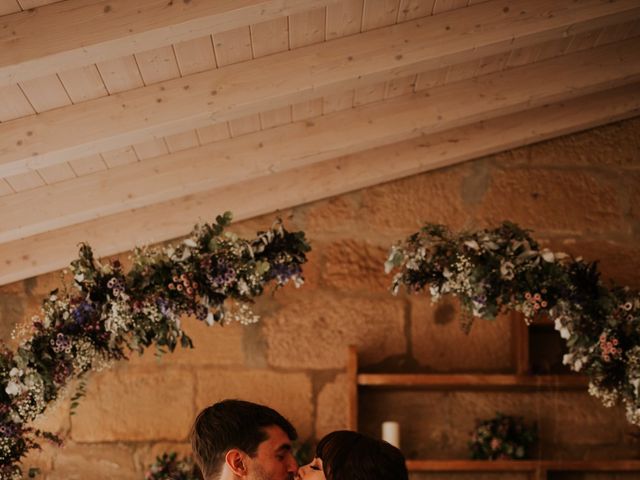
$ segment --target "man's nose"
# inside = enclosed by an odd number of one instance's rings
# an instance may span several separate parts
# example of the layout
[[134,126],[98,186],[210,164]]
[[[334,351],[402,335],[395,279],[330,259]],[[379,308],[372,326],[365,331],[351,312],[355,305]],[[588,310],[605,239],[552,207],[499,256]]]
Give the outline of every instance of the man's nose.
[[290,455],[289,462],[289,467],[288,471],[295,473],[296,473],[298,469],[298,465],[296,460],[294,456],[292,455]]

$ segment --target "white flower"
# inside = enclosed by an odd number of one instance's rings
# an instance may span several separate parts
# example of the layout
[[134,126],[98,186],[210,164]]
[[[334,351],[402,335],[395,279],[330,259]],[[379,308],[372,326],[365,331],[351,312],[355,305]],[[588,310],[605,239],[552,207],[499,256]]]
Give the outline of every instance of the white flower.
[[5,389],[6,393],[11,396],[15,396],[20,394],[22,390],[21,386],[17,383],[13,381],[10,381],[7,385]]
[[581,359],[577,359],[573,366],[574,371],[579,372],[581,369],[583,365],[583,363]]
[[571,336],[569,331],[566,327],[562,327],[560,330],[560,336],[564,339],[569,339],[570,337]]
[[183,244],[189,247],[196,248],[197,246],[196,242],[192,239],[190,238],[188,238],[183,241]]
[[573,358],[573,354],[565,354],[563,357],[562,361],[563,365],[570,365],[572,362]]
[[541,253],[542,258],[547,262],[551,263],[554,262],[555,258],[555,256],[553,252],[552,252],[548,249],[544,249]]
[[215,322],[213,314],[210,312],[209,312],[205,320],[205,323],[206,321],[207,325],[212,326],[214,323]]
[[500,269],[501,276],[506,280],[512,280],[514,277],[514,267],[513,263],[507,261],[501,264]]
[[468,240],[464,242],[464,245],[474,250],[479,250],[479,244],[474,240]]

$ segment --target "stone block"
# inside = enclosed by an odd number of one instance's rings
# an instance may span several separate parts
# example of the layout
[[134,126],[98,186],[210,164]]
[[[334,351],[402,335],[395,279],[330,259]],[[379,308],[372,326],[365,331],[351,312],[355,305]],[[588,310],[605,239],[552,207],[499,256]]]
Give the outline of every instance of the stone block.
[[317,293],[312,296],[300,296],[283,306],[277,311],[263,318],[263,331],[267,344],[267,360],[272,367],[325,369],[345,367],[347,346],[352,344],[357,345],[361,362],[368,364],[379,362],[390,356],[406,354],[406,341],[404,333],[405,315],[404,302],[391,296],[374,298],[350,297]]
[[[567,165],[584,166],[633,167],[640,165],[640,118],[638,117],[541,142],[513,150],[516,164],[531,167]],[[521,154],[526,151],[526,155]]]
[[94,443],[109,441],[186,440],[190,426],[195,414],[192,400],[194,392],[194,383],[192,375],[187,369],[165,368],[153,368],[147,371],[123,368],[94,375],[89,379],[86,398],[81,399],[76,415],[71,419],[71,437],[78,442]]
[[[30,426],[40,430],[53,433],[65,438],[68,433],[70,428],[70,398],[73,393],[70,393],[59,399],[48,406],[44,413],[35,419]],[[68,392],[74,392],[74,386],[70,384]]]
[[203,368],[196,371],[197,386],[195,399],[196,409],[196,414],[206,407],[223,399],[234,398],[250,401],[270,406],[279,412],[295,426],[301,439],[306,439],[312,435],[312,386],[310,378],[304,373],[283,373],[270,370],[257,370],[207,369]]
[[182,326],[194,343],[194,349],[184,348],[178,346],[174,352],[159,356],[154,346],[148,348],[142,356],[135,353],[131,355],[130,366],[146,366],[162,368],[172,365],[180,365],[198,367],[206,365],[240,365],[244,364],[243,343],[243,331],[247,328],[237,322],[222,326],[216,323],[210,327],[205,323],[194,318],[183,319]]
[[18,294],[1,292],[0,295],[0,340],[1,340],[8,344],[13,345],[14,343],[11,338],[12,333],[17,324],[24,322],[27,308],[23,295]]
[[133,460],[133,451],[130,447],[119,444],[91,445],[75,444],[71,443],[66,445],[54,459],[53,470],[46,475],[47,480],[110,480],[114,479],[123,480],[138,480],[144,476],[141,472],[136,471]]
[[360,216],[366,219],[366,227],[377,234],[409,234],[415,232],[427,222],[444,224],[454,229],[462,228],[468,221],[470,208],[465,203],[463,196],[465,180],[475,172],[469,163],[428,172],[396,181],[372,187],[362,191],[362,206],[359,212]]
[[435,304],[427,294],[419,294],[412,297],[411,304],[411,339],[413,356],[421,366],[437,371],[444,372],[499,371],[508,372],[512,367],[511,330],[510,319],[506,316],[491,320],[475,319],[470,332],[466,334],[461,327],[461,309],[459,301],[452,297],[445,297]]
[[391,282],[391,276],[384,273],[384,263],[388,255],[388,249],[358,240],[344,239],[330,244],[323,248],[324,266],[322,273],[322,282],[324,286],[343,291],[353,292],[360,291],[364,293],[370,292],[388,293]]
[[478,217],[482,224],[497,226],[505,220],[513,221],[523,227],[539,232],[585,233],[618,232],[622,233],[628,229],[621,203],[619,182],[608,175],[585,170],[569,170],[534,168],[497,170],[493,172],[488,190],[480,206]]
[[[181,459],[192,456],[192,452],[190,443],[183,442],[179,443],[171,442],[157,442],[159,443],[145,444],[136,450],[134,456],[134,461],[137,469],[143,472],[146,472],[156,460],[156,458],[161,456],[165,453],[177,452],[179,458]],[[139,478],[142,479],[142,474]]]
[[348,384],[346,374],[339,374],[335,380],[324,385],[320,391],[317,398],[316,417],[315,432],[318,439],[333,431],[347,429],[348,397]]
[[323,200],[317,201],[305,206],[301,207],[305,220],[305,229],[311,238],[322,238],[327,236],[327,234],[344,233],[350,233],[357,229],[361,218],[358,214],[359,202],[359,193],[350,193]]

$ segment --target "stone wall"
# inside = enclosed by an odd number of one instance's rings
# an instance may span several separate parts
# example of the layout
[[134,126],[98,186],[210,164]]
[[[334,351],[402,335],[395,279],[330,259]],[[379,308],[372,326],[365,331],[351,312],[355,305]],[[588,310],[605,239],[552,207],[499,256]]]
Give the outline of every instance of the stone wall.
[[[360,362],[366,368],[391,371],[414,369],[442,372],[463,371],[505,372],[511,370],[510,323],[505,318],[492,322],[477,322],[468,337],[458,327],[459,310],[455,301],[433,306],[426,297],[390,296],[382,266],[390,244],[417,230],[424,221],[443,223],[455,229],[487,227],[508,219],[535,231],[534,236],[550,247],[599,261],[604,276],[640,289],[640,118],[615,124],[280,212],[290,229],[304,229],[313,245],[303,289],[288,288],[259,299],[256,309],[263,319],[257,325],[207,328],[188,319],[184,322],[197,348],[158,358],[151,352],[91,376],[87,396],[73,416],[66,400],[54,406],[40,424],[66,437],[64,449],[49,449],[26,460],[28,465],[40,465],[47,479],[142,479],[145,467],[163,450],[189,451],[186,442],[189,426],[199,410],[220,398],[239,397],[270,404],[294,421],[303,439],[313,439],[346,425],[347,400],[345,370],[347,345],[358,345]],[[401,422],[406,455],[436,458],[465,457],[467,436],[475,418],[491,416],[498,409],[540,422],[544,456],[559,458],[637,457],[638,443],[619,409],[606,410],[585,393],[538,393],[402,392],[363,393],[361,430],[376,435],[381,421],[394,416]],[[53,273],[0,288],[0,337],[7,340],[14,325],[36,312],[42,297],[59,283],[59,274]],[[247,236],[270,224],[273,215],[236,224],[231,230]],[[416,475],[415,479],[453,477]]]

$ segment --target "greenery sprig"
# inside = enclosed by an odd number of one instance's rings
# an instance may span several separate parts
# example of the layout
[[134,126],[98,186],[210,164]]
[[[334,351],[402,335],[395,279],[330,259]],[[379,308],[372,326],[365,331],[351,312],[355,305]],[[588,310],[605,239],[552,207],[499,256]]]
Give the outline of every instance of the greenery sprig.
[[397,270],[392,283],[392,291],[396,294],[403,285],[411,292],[419,292],[428,288],[434,302],[447,293],[460,298],[465,316],[463,326],[469,330],[473,317],[493,319],[500,313],[514,310],[522,313],[527,324],[540,316],[546,316],[554,321],[556,329],[567,343],[568,352],[562,360],[574,370],[585,372],[589,378],[589,392],[601,400],[606,407],[620,402],[625,406],[627,419],[635,425],[640,425],[640,293],[629,288],[613,285],[606,287],[601,280],[596,264],[543,248],[524,230],[512,223],[506,222],[494,229],[453,234],[445,226],[428,224],[404,241],[392,247],[384,269],[388,272]]
[[[142,352],[153,344],[161,351],[173,351],[177,346],[192,347],[192,341],[181,328],[181,316],[192,316],[209,324],[237,321],[250,323],[258,320],[248,305],[271,283],[280,288],[291,280],[297,287],[303,283],[302,266],[310,249],[303,232],[288,232],[278,220],[271,229],[261,232],[253,240],[246,240],[224,231],[231,221],[231,214],[227,212],[211,224],[197,225],[189,236],[178,245],[155,249],[141,248],[134,251],[132,267],[127,273],[118,261],[103,264],[95,258],[89,245],[81,244],[78,258],[71,263],[74,288],[53,291],[43,302],[41,312],[19,335],[19,345],[14,352],[4,345],[0,350],[0,479],[18,479],[23,474],[19,462],[31,450],[39,448],[38,440],[43,438],[59,442],[54,435],[33,429],[28,425],[61,395],[72,379],[84,379],[89,371],[103,369],[115,361],[125,359],[133,352]],[[73,409],[84,394],[84,382],[72,398]]]

